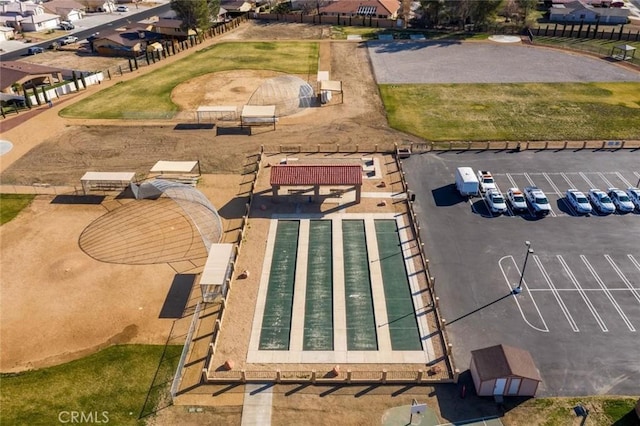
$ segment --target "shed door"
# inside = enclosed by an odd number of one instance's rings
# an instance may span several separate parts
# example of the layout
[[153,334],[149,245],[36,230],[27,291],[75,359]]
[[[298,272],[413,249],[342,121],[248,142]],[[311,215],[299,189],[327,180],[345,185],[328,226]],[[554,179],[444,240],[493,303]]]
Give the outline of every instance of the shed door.
[[497,378],[495,382],[494,390],[493,391],[493,395],[504,395],[504,392],[506,385],[507,378]]
[[512,378],[508,389],[508,395],[517,395],[521,381],[521,379],[519,378]]

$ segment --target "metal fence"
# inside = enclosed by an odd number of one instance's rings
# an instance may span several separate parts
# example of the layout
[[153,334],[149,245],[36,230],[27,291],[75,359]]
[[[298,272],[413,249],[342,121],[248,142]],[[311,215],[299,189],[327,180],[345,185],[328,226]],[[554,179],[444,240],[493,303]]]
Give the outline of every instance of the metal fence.
[[202,307],[202,303],[198,302],[195,308],[188,332],[186,336],[180,359],[172,383],[170,390],[171,396],[173,399],[177,394],[178,390],[182,380],[183,375],[182,374],[186,360],[188,354],[199,317]]

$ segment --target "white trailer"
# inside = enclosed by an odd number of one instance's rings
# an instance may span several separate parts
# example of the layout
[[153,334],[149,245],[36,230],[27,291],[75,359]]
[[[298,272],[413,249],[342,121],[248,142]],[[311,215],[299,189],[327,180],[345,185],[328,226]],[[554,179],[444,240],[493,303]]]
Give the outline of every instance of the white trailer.
[[470,167],[460,167],[456,169],[455,180],[456,188],[459,193],[463,196],[475,196],[479,195],[479,181],[472,168]]

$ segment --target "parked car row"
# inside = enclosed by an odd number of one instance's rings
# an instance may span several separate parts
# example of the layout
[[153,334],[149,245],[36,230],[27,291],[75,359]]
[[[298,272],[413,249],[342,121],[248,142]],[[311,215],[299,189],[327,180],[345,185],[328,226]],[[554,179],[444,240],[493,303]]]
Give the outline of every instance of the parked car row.
[[[587,195],[575,188],[568,189],[565,194],[568,204],[579,214],[587,215],[595,211],[603,215],[615,213],[629,213],[636,210],[640,211],[640,189],[635,187],[629,187],[626,192],[618,188],[608,188],[606,192],[596,188],[590,189]],[[517,188],[510,188],[507,193],[507,199],[513,212],[522,212],[531,209],[535,215],[546,216],[551,210],[549,202],[543,191],[534,186],[524,187],[524,192]],[[501,193],[498,189],[491,189],[485,192],[485,200],[492,213],[504,213],[508,210]]]
[[[542,190],[535,186],[527,186],[523,190],[513,187],[508,190],[505,197],[498,188],[490,171],[484,170],[479,170],[475,173],[470,167],[460,167],[456,169],[455,186],[460,195],[467,197],[482,195],[487,206],[490,211],[497,214],[505,213],[510,209],[515,213],[528,211],[537,216],[545,216],[551,212],[551,208],[548,198]],[[600,214],[627,213],[636,210],[640,211],[640,188],[630,187],[625,191],[618,188],[611,187],[605,191],[595,188],[590,189],[587,195],[575,188],[568,189],[565,194],[567,204],[578,214],[590,215],[594,210]]]

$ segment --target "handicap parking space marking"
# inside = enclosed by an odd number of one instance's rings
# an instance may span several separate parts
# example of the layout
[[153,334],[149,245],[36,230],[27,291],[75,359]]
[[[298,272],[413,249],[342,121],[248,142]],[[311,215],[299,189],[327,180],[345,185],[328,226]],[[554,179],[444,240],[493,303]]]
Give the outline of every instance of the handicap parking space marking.
[[596,271],[588,260],[585,255],[580,255],[581,259],[587,268],[591,273],[598,284],[602,289],[602,290],[629,329],[629,330],[634,332],[637,330],[635,328],[620,306],[615,300],[612,295]]
[[[549,332],[549,329],[528,286],[524,278],[522,281],[522,288],[527,292],[544,328],[541,328],[534,325],[528,320],[518,299],[517,294],[513,297],[523,320],[533,329],[542,332]],[[513,289],[502,262],[513,264],[518,275],[520,276],[521,272],[512,255],[507,255],[498,260],[498,264],[505,280],[506,285],[511,293]]]
[[606,325],[600,316],[577,279],[569,267],[564,259],[561,255],[557,255],[558,260],[564,269],[565,272],[576,288],[578,292],[589,309],[598,324],[603,332],[607,332],[609,331]]
[[[575,321],[569,311],[564,301],[560,295],[553,281],[544,267],[538,256],[534,255],[533,257],[534,261],[538,267],[547,284],[549,288],[559,305],[561,310],[565,316],[569,324],[574,332],[579,332],[579,329]],[[546,289],[539,289],[542,291],[549,291]]]
[[[639,289],[633,287],[633,285],[620,268],[615,262],[609,255],[604,255],[605,258],[623,282],[627,287],[638,303],[640,304],[640,296]],[[628,255],[628,257],[633,264],[634,260],[632,255]],[[636,265],[639,269],[640,269],[640,265]]]

